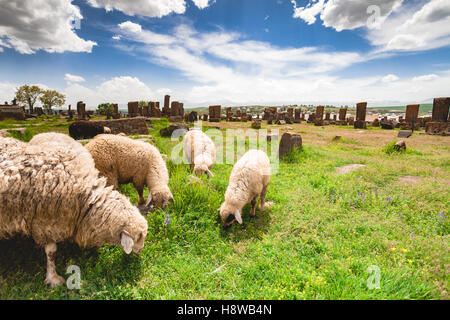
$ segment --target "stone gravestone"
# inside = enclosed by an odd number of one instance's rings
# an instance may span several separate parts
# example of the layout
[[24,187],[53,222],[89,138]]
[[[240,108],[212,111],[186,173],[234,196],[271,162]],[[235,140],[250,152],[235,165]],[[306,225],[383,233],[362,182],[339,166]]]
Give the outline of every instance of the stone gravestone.
[[347,125],[346,116],[347,112],[347,108],[340,108],[339,111],[339,120],[335,123],[338,125]]
[[324,124],[323,120],[324,110],[324,106],[317,106],[316,109],[314,121],[314,124],[317,126],[323,126]]
[[216,105],[214,106],[210,106],[209,109],[209,121],[212,122],[220,122],[221,118],[221,107],[220,105]]
[[420,105],[419,104],[416,104],[412,105],[407,105],[406,108],[406,112],[405,119],[401,126],[402,129],[406,129],[415,130],[419,129],[420,125],[419,121],[418,120],[419,109]]
[[297,123],[301,123],[301,110],[297,108],[296,108],[294,112],[294,121],[292,122]]
[[450,97],[445,97],[443,98],[435,98],[433,102],[432,117],[431,121],[426,123],[426,133],[429,134],[450,135],[450,122],[448,121],[450,104]]
[[171,104],[170,114],[169,121],[172,122],[179,122],[183,120],[183,116],[180,104],[178,101],[173,101]]
[[77,102],[77,112],[78,120],[86,120],[86,109],[85,111],[86,105],[82,101],[78,101],[80,102]]
[[279,147],[279,157],[281,158],[293,148],[295,147],[297,148],[301,148],[302,146],[302,139],[300,135],[291,132],[287,132],[282,135],[282,136]]
[[133,101],[135,102],[128,102],[128,117],[132,118],[135,117],[139,116],[139,102],[137,101]]
[[194,122],[198,121],[198,113],[195,111],[191,111],[188,115],[188,122]]
[[356,120],[354,123],[354,128],[360,129],[364,129],[366,128],[366,124],[365,120],[366,118],[366,114],[367,102],[360,102],[362,103],[358,103],[356,109]]
[[120,119],[120,114],[118,108],[118,104],[113,104],[113,111],[112,118],[115,119]]
[[164,98],[164,105],[161,113],[162,115],[162,117],[166,117],[166,118],[170,117],[171,110],[170,105],[170,96],[168,95],[167,94]]

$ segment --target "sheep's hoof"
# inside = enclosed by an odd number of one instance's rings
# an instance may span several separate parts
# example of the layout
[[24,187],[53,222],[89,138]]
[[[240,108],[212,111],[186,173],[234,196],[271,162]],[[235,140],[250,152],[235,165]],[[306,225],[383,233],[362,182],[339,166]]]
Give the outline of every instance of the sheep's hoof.
[[56,274],[52,275],[54,276],[47,276],[44,282],[49,285],[50,285],[51,288],[54,288],[58,286],[64,285],[65,281],[66,280],[62,277]]

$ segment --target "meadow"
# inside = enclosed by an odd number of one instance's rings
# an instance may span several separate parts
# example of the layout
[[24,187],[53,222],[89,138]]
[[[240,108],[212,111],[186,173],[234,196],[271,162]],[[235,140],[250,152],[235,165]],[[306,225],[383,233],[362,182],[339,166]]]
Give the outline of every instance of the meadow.
[[[80,266],[82,283],[80,291],[63,287],[52,289],[44,284],[46,261],[44,251],[30,240],[19,237],[0,241],[0,299],[449,299],[450,267],[449,255],[450,161],[450,137],[424,135],[424,131],[416,131],[406,142],[407,152],[394,152],[392,147],[399,131],[374,128],[366,130],[332,126],[318,127],[304,122],[289,126],[303,137],[303,148],[292,151],[280,161],[278,171],[271,179],[266,199],[274,204],[263,212],[258,209],[254,218],[249,217],[249,204],[243,209],[243,225],[234,224],[230,229],[223,229],[217,210],[223,201],[232,165],[220,164],[213,167],[214,178],[201,177],[199,181],[192,181],[188,165],[176,165],[169,160],[170,187],[175,199],[174,204],[165,209],[148,213],[149,232],[141,256],[127,255],[120,248],[106,245],[100,248],[82,249],[70,243],[60,244],[57,256],[57,272],[67,279],[66,269],[71,265]],[[25,135],[13,133],[13,137],[28,141],[35,134],[48,131],[68,133],[68,121],[54,117],[42,117],[32,121],[1,121],[0,129],[27,127]],[[167,120],[152,120],[153,128],[149,129],[152,140],[163,153],[169,155],[178,142],[159,136],[159,129],[168,125]],[[203,123],[224,130],[228,128],[250,128],[250,123]],[[361,164],[366,166],[341,176],[335,169],[349,164]],[[137,204],[137,194],[131,185],[122,185],[119,190]],[[288,131],[286,126],[269,126],[264,122],[262,127]],[[343,138],[332,141],[337,134]]]

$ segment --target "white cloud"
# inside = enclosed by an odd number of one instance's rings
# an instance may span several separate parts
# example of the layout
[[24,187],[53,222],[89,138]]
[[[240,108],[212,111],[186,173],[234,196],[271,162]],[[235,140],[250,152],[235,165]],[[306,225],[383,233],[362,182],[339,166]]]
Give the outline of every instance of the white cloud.
[[299,18],[303,20],[308,24],[310,25],[315,23],[316,21],[316,16],[320,13],[321,13],[324,7],[324,0],[320,0],[317,2],[314,0],[311,2],[305,7],[297,7],[297,4],[295,0],[291,0],[294,6],[294,12],[293,17],[295,18]]
[[416,82],[425,81],[431,81],[436,79],[439,78],[436,74],[427,74],[429,75],[425,75],[414,77],[412,80]]
[[374,0],[368,1],[344,0],[310,0],[305,7],[297,7],[296,0],[291,0],[294,6],[294,12],[293,17],[302,19],[308,24],[313,24],[319,16],[324,26],[332,28],[339,32],[343,30],[351,30],[363,27],[366,32],[365,36],[372,46],[376,47],[376,52],[399,51],[417,51],[433,49],[450,45],[450,0],[422,0],[414,1],[392,0]]
[[120,40],[121,38],[121,36],[119,35],[116,35],[112,36],[112,39],[115,40]]
[[68,85],[68,87],[64,89],[64,92],[67,96],[67,103],[75,103],[78,101],[84,101],[89,106],[94,107],[103,102],[112,102],[120,104],[125,104],[131,101],[146,100],[150,100],[153,94],[152,90],[145,84],[136,77],[126,76],[121,76],[119,77],[115,77],[107,81],[103,82],[95,88],[95,90],[88,88],[77,83]]
[[[364,78],[344,78],[333,75],[339,70],[374,57],[370,55],[365,56],[355,52],[327,52],[320,48],[313,47],[295,48],[280,48],[267,42],[247,40],[244,35],[233,32],[227,32],[221,29],[216,32],[201,33],[184,24],[176,28],[169,34],[159,34],[143,29],[138,33],[123,33],[122,37],[133,44],[137,53],[152,62],[176,70],[187,79],[186,83],[193,83],[175,91],[188,106],[202,106],[210,104],[235,105],[248,104],[317,103],[353,104],[359,100],[378,101],[389,101],[420,102],[431,97],[446,94],[450,83],[450,74],[442,77],[433,82],[416,82],[411,86],[411,79],[400,80],[396,75],[376,75]],[[159,37],[164,37],[166,44],[154,39]],[[149,31],[151,37],[142,36]],[[158,96],[166,93],[158,91]]]
[[74,83],[75,82],[83,82],[86,80],[83,77],[66,73],[64,77],[64,79],[68,82]]
[[393,74],[389,74],[382,78],[382,82],[387,83],[393,82],[399,80],[399,77]]
[[200,9],[203,9],[209,6],[209,0],[192,0],[196,6]]
[[83,18],[78,7],[71,4],[71,0],[48,0],[20,1],[20,6],[17,1],[0,0],[0,46],[12,48],[23,54],[32,54],[39,50],[61,53],[66,51],[79,52],[91,52],[93,47],[96,43],[92,41],[88,41],[78,37],[73,28],[73,22],[75,18],[78,22]]
[[[186,0],[134,0],[130,1],[116,0],[87,0],[90,5],[97,8],[103,8],[107,11],[118,10],[130,16],[136,15],[161,18],[172,13],[177,14],[183,14],[186,9]],[[215,1],[203,0],[192,0],[193,2],[199,9],[203,9],[207,7]]]

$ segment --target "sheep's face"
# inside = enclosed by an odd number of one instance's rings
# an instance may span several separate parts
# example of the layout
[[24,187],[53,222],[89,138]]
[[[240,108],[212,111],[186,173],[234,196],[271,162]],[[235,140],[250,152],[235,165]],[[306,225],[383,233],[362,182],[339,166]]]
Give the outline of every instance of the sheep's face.
[[232,225],[234,221],[236,221],[240,224],[242,224],[242,222],[241,215],[239,210],[228,206],[223,203],[219,210],[222,221],[222,224],[224,228],[228,227]]
[[122,231],[120,236],[121,238],[121,246],[127,254],[133,253],[138,254],[141,252],[144,246],[146,237],[147,236],[148,226],[147,222],[144,217],[143,217],[138,213],[136,213],[136,219],[129,224],[126,229]]
[[159,208],[163,208],[167,206],[171,200],[172,202],[173,200],[173,196],[170,190],[166,185],[164,188],[157,190],[151,190],[149,193],[147,200],[146,206],[149,207],[151,204]]

